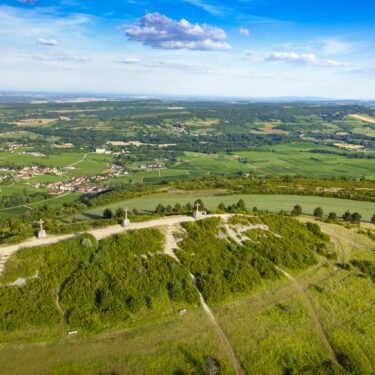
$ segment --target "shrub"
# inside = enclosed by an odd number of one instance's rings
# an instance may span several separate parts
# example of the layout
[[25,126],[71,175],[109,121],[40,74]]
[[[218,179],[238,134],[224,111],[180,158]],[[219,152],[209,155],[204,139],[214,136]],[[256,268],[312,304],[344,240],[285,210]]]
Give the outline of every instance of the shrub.
[[111,219],[113,217],[113,213],[111,209],[108,208],[104,210],[103,214],[103,218],[106,219]]
[[295,205],[291,213],[292,216],[300,216],[302,213],[302,209],[300,205],[296,205],[296,207]]
[[316,217],[320,218],[323,217],[323,209],[320,207],[316,207],[318,208],[315,208],[313,215]]

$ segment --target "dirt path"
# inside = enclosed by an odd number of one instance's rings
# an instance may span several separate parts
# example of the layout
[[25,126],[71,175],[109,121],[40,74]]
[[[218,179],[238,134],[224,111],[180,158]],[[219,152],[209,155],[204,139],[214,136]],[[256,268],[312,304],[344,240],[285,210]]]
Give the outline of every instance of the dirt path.
[[[302,297],[308,310],[309,314],[313,321],[319,336],[325,345],[329,353],[332,360],[338,365],[336,354],[331,345],[325,333],[311,300],[305,292],[304,288],[298,282],[295,278],[283,269],[275,265],[275,268],[286,276],[290,280],[294,287],[297,291]],[[228,234],[237,244],[242,245],[241,241],[233,230],[230,226],[227,219],[225,222],[225,226]]]
[[[125,232],[131,230],[136,230],[161,226],[166,226],[179,224],[185,222],[191,222],[196,220],[190,216],[170,216],[154,219],[149,221],[136,223],[132,223],[125,228],[120,225],[116,225],[107,227],[94,229],[82,232],[63,235],[49,235],[45,238],[39,239],[34,237],[18,244],[3,246],[0,247],[0,276],[4,269],[4,266],[9,257],[16,252],[23,248],[28,248],[32,247],[49,245],[61,242],[78,236],[84,233],[88,233],[94,236],[97,240],[101,240],[107,237]],[[215,217],[224,217],[229,215],[208,215],[204,218]]]
[[44,200],[33,202],[28,204],[24,204],[16,206],[9,207],[0,209],[0,211],[5,211],[23,207],[27,208],[31,210],[33,208],[30,206],[43,203],[60,198],[72,194],[72,192],[68,192],[66,193],[65,193],[48,198]]
[[212,311],[205,301],[203,296],[198,289],[196,277],[193,275],[191,275],[194,285],[197,289],[200,297],[200,301],[202,305],[204,310],[215,330],[221,341],[225,351],[232,363],[235,368],[238,375],[245,375],[245,373],[241,366],[241,365],[232,347],[230,342],[224,332],[221,328],[217,320]]
[[345,253],[342,245],[339,239],[335,237],[331,236],[332,239],[335,245],[336,249],[338,253],[338,260],[340,264],[344,264],[345,262]]
[[303,288],[294,277],[287,272],[281,268],[275,265],[275,268],[281,272],[290,280],[294,287],[301,295],[309,312],[309,314],[313,321],[316,329],[321,339],[325,345],[329,353],[332,360],[337,364],[339,364],[337,359],[336,354],[327,337],[322,326],[318,316],[312,302],[308,296]]
[[[194,286],[198,292],[200,299],[201,304],[210,322],[214,328],[223,346],[223,347],[235,369],[238,375],[245,375],[240,363],[227,337],[224,332],[221,328],[219,324],[212,311],[205,301],[203,296],[198,288],[196,276],[191,274],[192,280]],[[173,234],[176,228],[176,225],[168,225],[167,230],[166,239],[164,249],[165,254],[170,256],[180,263],[180,262],[174,251],[178,246],[177,242]]]
[[62,308],[60,304],[60,292],[57,288],[57,290],[55,290],[55,304],[58,311],[61,317],[61,334],[63,338],[65,335],[65,312]]
[[83,162],[87,159],[87,153],[85,153],[81,159],[73,163],[69,164],[69,166],[75,166]]

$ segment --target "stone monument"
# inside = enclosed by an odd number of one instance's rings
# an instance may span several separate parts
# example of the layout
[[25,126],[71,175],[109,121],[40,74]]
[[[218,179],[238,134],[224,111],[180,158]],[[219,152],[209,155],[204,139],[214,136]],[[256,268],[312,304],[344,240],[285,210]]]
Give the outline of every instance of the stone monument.
[[193,213],[193,216],[195,220],[198,220],[203,218],[207,216],[207,212],[203,211],[199,211],[200,204],[198,203],[196,203],[196,209]]
[[130,224],[130,220],[128,218],[128,208],[126,207],[124,211],[125,211],[125,216],[122,221],[122,227],[124,227],[124,228],[128,226]]
[[47,236],[46,232],[43,227],[44,222],[45,223],[41,218],[38,223],[39,223],[40,227],[40,229],[38,233],[38,238],[41,239],[45,238]]

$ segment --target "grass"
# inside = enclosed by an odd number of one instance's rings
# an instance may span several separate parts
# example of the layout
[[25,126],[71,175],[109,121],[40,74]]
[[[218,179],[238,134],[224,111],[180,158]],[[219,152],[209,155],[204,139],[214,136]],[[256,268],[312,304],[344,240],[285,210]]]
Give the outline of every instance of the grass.
[[[168,315],[143,321],[143,326],[115,332],[105,332],[99,335],[85,335],[80,330],[77,336],[57,335],[51,342],[31,343],[19,341],[0,345],[0,360],[4,374],[15,375],[28,374],[32,375],[167,374],[200,374],[207,373],[205,362],[208,357],[214,357],[220,364],[220,374],[234,374],[219,339],[201,308],[189,308],[186,316],[180,316],[177,310]],[[329,362],[329,353],[318,335],[315,324],[303,298],[287,279],[266,281],[250,295],[240,297],[230,303],[215,306],[214,313],[247,374],[341,374],[344,370]],[[323,328],[343,367],[351,373],[360,374],[373,374],[375,367],[375,361],[372,355],[375,333],[373,323],[374,319],[375,289],[372,281],[359,273],[357,269],[343,270],[326,260],[295,275],[312,302]],[[374,244],[367,236],[357,233],[358,228],[349,229],[333,224],[321,223],[322,229],[340,242],[345,254],[346,263],[353,259],[375,261]]]
[[[313,323],[300,297],[287,281],[280,281],[264,288],[252,296],[240,299],[229,305],[215,307],[215,312],[221,325],[239,356],[247,373],[251,374],[266,373],[278,374],[293,373],[306,373],[333,374],[325,366],[324,362],[329,358],[327,351],[318,337]],[[375,302],[375,289],[371,279],[362,275],[355,268],[348,271],[335,268],[326,261],[296,276],[299,282],[304,288],[312,303],[330,343],[333,347],[341,367],[336,369],[342,374],[345,368],[349,373],[362,374],[373,374],[375,367],[373,352],[375,333],[373,322],[375,318],[374,306]],[[374,243],[367,237],[357,233],[357,228],[347,229],[337,225],[322,223],[322,228],[337,239],[344,250],[346,262],[353,259],[364,259],[375,262]]]
[[247,374],[285,374],[288,369],[296,369],[300,370],[306,366],[310,368],[330,358],[317,333],[307,310],[298,296],[286,298],[279,302],[274,302],[271,306],[256,310],[252,304],[235,305],[215,310],[221,325],[239,356]]
[[48,167],[63,167],[72,164],[77,161],[81,160],[84,154],[80,153],[71,152],[71,153],[65,152],[60,153],[62,154],[50,155],[46,157],[41,157],[29,155],[24,155],[20,153],[2,153],[0,156],[0,164],[5,165],[10,163],[14,163],[21,166],[30,166],[36,164],[42,164]]
[[353,373],[357,373],[361,369],[361,373],[368,374],[373,373],[375,366],[375,361],[373,355],[375,331],[373,324],[375,317],[373,307],[375,303],[375,292],[373,282],[369,279],[360,277],[356,272],[351,271],[349,272],[339,272],[335,278],[331,278],[319,284],[318,288],[315,286],[308,289],[308,292],[314,302],[329,339],[339,357],[346,362],[347,369]]
[[22,345],[9,345],[0,347],[0,361],[2,365],[2,373],[9,375],[67,375],[128,374],[179,374],[204,373],[206,369],[205,362],[207,357],[214,357],[221,365],[221,374],[234,374],[216,334],[202,310],[189,311],[184,317],[177,316],[172,320],[150,326],[116,333],[87,337],[69,337],[50,343]]
[[352,212],[357,212],[361,213],[363,220],[369,221],[371,217],[375,212],[375,203],[323,197],[290,195],[214,195],[218,193],[214,191],[211,192],[207,191],[187,192],[183,191],[178,193],[174,192],[162,193],[114,203],[107,206],[98,207],[76,216],[78,219],[85,219],[87,214],[97,216],[101,216],[105,208],[110,208],[115,211],[117,208],[127,206],[131,209],[135,208],[140,211],[147,212],[153,211],[160,202],[165,206],[169,204],[173,206],[177,203],[184,204],[194,201],[199,198],[203,199],[205,204],[208,209],[216,209],[218,205],[222,202],[226,205],[237,203],[239,199],[243,199],[248,208],[258,207],[261,210],[268,210],[272,212],[278,212],[281,210],[291,211],[295,204],[300,204],[305,214],[312,215],[315,208],[319,206],[323,208],[325,215],[334,210],[340,216],[348,209]]

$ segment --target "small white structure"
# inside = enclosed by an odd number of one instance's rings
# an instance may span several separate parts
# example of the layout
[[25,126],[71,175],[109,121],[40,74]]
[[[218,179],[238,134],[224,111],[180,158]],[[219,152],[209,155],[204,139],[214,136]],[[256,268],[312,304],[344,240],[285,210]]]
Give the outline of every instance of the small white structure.
[[47,236],[46,232],[43,227],[44,222],[41,218],[38,223],[39,223],[40,227],[40,229],[38,233],[38,238],[41,239],[45,238]]
[[129,208],[125,207],[125,216],[122,221],[122,227],[124,227],[124,228],[128,226],[129,224],[130,226],[130,220],[128,218],[128,209]]
[[187,311],[188,310],[184,309],[179,311],[180,316],[182,316],[186,315]]
[[207,212],[203,211],[199,211],[200,204],[198,202],[195,207],[196,207],[196,210],[193,212],[193,216],[195,220],[198,220],[203,218],[207,216]]
[[98,154],[105,154],[106,153],[106,149],[104,148],[96,148],[95,152]]

